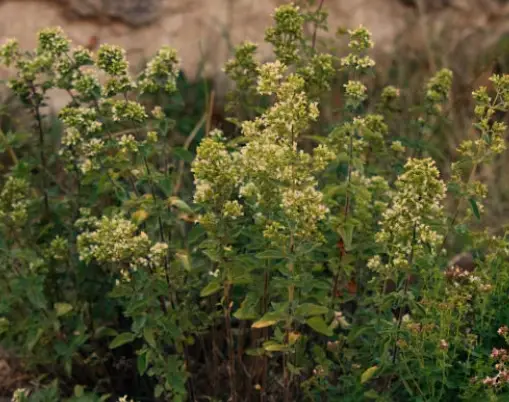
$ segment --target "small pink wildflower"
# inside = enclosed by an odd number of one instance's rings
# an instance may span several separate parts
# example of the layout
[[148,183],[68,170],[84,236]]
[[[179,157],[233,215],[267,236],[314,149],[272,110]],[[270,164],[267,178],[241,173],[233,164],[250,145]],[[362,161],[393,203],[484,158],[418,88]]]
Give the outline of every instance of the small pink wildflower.
[[445,339],[441,339],[440,342],[440,349],[443,350],[448,350],[449,346],[449,344]]

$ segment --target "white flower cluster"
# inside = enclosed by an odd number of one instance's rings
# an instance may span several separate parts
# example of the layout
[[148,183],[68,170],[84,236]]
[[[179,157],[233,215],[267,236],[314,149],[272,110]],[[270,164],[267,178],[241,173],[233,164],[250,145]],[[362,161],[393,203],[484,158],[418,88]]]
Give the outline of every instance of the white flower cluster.
[[97,112],[93,109],[86,107],[67,107],[60,110],[59,116],[63,123],[68,127],[72,127],[78,130],[84,135],[94,134],[100,132],[102,129],[102,123],[97,120]]
[[134,153],[138,152],[138,149],[139,145],[134,136],[134,135],[130,134],[126,134],[121,137],[118,144],[120,148],[120,152],[124,154]]
[[[98,170],[104,167],[104,156],[106,152],[115,151],[115,156],[122,159],[138,152],[140,146],[145,143],[136,139],[133,134],[125,134],[117,141],[112,136],[97,138],[104,129],[103,124],[99,119],[109,115],[113,121],[127,121],[138,124],[144,122],[148,117],[144,107],[136,101],[103,99],[98,104],[98,108],[78,107],[67,107],[61,110],[60,116],[66,128],[62,138],[62,148],[59,153],[69,162],[72,168],[77,167],[85,174],[89,172]],[[149,130],[146,143],[157,142],[157,133]]]
[[118,401],[119,402],[133,402],[135,401],[131,399],[129,400],[127,395],[123,395],[125,396],[119,398]]
[[373,48],[374,44],[371,37],[371,33],[364,27],[361,26],[356,29],[348,30],[349,40],[349,47],[352,51],[346,56],[341,59],[341,66],[350,70],[363,72],[375,66],[374,60],[364,53],[369,49]]
[[26,180],[18,178],[9,175],[0,193],[0,220],[7,220],[10,226],[14,225],[19,227],[24,225],[28,217],[29,197],[29,186]]
[[276,92],[278,87],[283,80],[286,67],[277,59],[274,63],[267,63],[258,68],[259,75],[257,91],[261,94],[266,95],[270,95]]
[[[196,187],[195,202],[214,204],[217,210],[220,200],[222,216],[235,219],[244,213],[244,209],[237,199],[238,196],[256,212],[266,216],[264,223],[266,237],[282,239],[287,238],[282,232],[291,232],[298,237],[316,238],[318,222],[324,218],[327,212],[313,174],[322,171],[336,155],[325,145],[318,146],[311,155],[297,148],[298,137],[319,115],[317,104],[309,100],[306,94],[304,78],[296,74],[288,74],[286,66],[279,62],[268,63],[259,68],[258,93],[275,96],[275,103],[263,115],[242,124],[243,135],[248,139],[247,143],[235,152],[229,152],[217,133],[203,141],[198,150],[198,156],[193,166]],[[212,224],[213,218],[207,213],[207,221]],[[268,220],[267,211],[271,211],[271,220]]]
[[26,401],[29,395],[29,391],[27,389],[23,388],[19,388],[15,390],[12,397],[12,402],[22,402]]
[[60,56],[61,55],[69,50],[71,42],[66,36],[61,27],[52,27],[48,28],[44,28],[38,32],[38,46],[37,51],[40,55],[45,53],[50,54],[54,57]]
[[150,251],[148,255],[148,259],[154,266],[158,267],[162,267],[166,258],[168,251],[168,244],[166,243],[160,242],[156,242],[150,249]]
[[19,44],[17,40],[12,38],[8,38],[0,47],[0,62],[4,63],[6,67],[10,67],[19,56],[20,51],[19,50]]
[[135,224],[119,215],[110,218],[105,216],[100,219],[88,218],[88,224],[91,228],[78,236],[78,247],[80,259],[88,262],[94,259],[100,262],[105,262],[114,263],[125,262],[130,263],[141,257],[146,258],[150,251],[151,247],[151,243],[145,231],[137,234],[138,229]]
[[391,261],[387,265],[382,264],[380,256],[373,257],[368,264],[369,268],[376,271],[388,273],[394,269],[399,270],[408,269],[409,259],[411,255],[415,258],[430,252],[436,253],[438,246],[443,240],[443,235],[438,232],[436,228],[443,226],[443,207],[442,202],[445,196],[446,187],[443,181],[439,179],[439,172],[431,158],[424,159],[409,159],[405,166],[405,171],[396,182],[396,191],[392,199],[391,205],[383,214],[380,231],[376,236],[376,241],[384,245]]
[[75,71],[74,77],[73,86],[79,95],[84,101],[88,101],[100,98],[101,94],[101,87],[98,76],[95,70],[90,68],[79,72]]
[[194,196],[195,202],[202,204],[211,204],[215,210],[221,210],[225,202],[229,200],[238,186],[240,179],[240,172],[239,167],[236,161],[238,154],[228,152],[221,133],[217,130],[210,133],[210,136],[204,139],[198,148],[196,158],[193,163],[192,171],[195,177],[195,184],[196,188]]
[[135,224],[119,215],[98,219],[87,215],[89,211],[82,211],[85,216],[77,221],[77,226],[86,230],[77,237],[80,259],[89,262],[93,260],[102,263],[113,263],[118,267],[121,281],[130,282],[132,273],[142,268],[149,268],[157,273],[163,273],[168,252],[168,244],[163,242],[152,243],[145,232],[139,232]]
[[335,156],[329,148],[323,145],[316,148],[312,156],[297,149],[298,135],[309,127],[310,123],[318,118],[319,112],[316,102],[310,102],[304,90],[305,81],[299,76],[292,73],[282,80],[286,70],[280,63],[269,63],[260,69],[259,91],[275,96],[276,102],[262,117],[243,123],[243,132],[250,140],[240,151],[245,184],[240,193],[246,197],[256,195],[256,206],[262,211],[282,211],[280,222],[267,222],[265,235],[274,239],[274,234],[284,228],[292,230],[297,237],[310,237],[316,235],[318,222],[325,217],[327,210],[322,201],[323,195],[316,189],[317,183],[312,174],[323,170]]
[[148,117],[143,106],[139,103],[134,101],[124,100],[116,100],[111,102],[112,106],[111,111],[112,115],[112,119],[115,121],[130,120],[137,123],[141,123]]
[[175,50],[166,46],[159,50],[155,57],[148,63],[140,81],[141,90],[147,92],[155,92],[160,89],[162,89],[169,93],[175,92],[177,88],[176,80],[178,75],[180,62],[178,58]]

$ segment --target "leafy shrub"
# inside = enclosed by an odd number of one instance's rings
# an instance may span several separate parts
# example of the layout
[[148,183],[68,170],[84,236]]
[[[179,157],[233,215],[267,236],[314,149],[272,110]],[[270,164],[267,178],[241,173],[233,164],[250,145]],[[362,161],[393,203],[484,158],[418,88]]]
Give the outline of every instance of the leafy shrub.
[[[273,46],[276,60],[262,65],[256,58],[256,44],[242,43],[224,69],[236,85],[229,96],[228,113],[240,136],[208,128],[194,155],[190,147],[204,121],[198,122],[183,144],[174,141],[181,121],[173,121],[179,72],[177,54],[170,48],[161,49],[137,78],[131,77],[123,49],[103,44],[95,55],[71,44],[60,29],[43,29],[34,52],[22,52],[14,39],[1,47],[0,60],[16,72],[7,84],[33,116],[33,134],[17,142],[15,133],[1,134],[6,154],[11,160],[0,191],[1,268],[0,337],[4,346],[20,357],[35,380],[30,390],[17,389],[13,400],[127,400],[126,392],[137,400],[328,400],[431,401],[503,397],[507,380],[506,355],[495,332],[507,337],[508,247],[507,235],[471,229],[482,213],[488,189],[476,179],[476,170],[504,151],[505,124],[494,120],[495,112],[509,109],[509,76],[492,76],[493,90],[482,88],[474,92],[477,137],[463,142],[446,178],[423,147],[393,139],[402,108],[399,89],[387,86],[378,99],[369,99],[366,84],[375,64],[368,54],[374,43],[365,27],[339,33],[348,35],[349,54],[339,59],[318,49],[316,30],[326,27],[326,12],[287,5],[278,8],[265,40]],[[428,140],[442,121],[452,81],[450,70],[439,70],[424,87],[414,127],[422,143]],[[347,76],[339,119],[330,123],[319,117],[339,70]],[[51,127],[44,112],[49,89],[65,89],[72,101],[58,113],[63,132]],[[448,264],[448,250],[456,239],[474,252],[475,270]],[[185,181],[190,169],[194,176],[194,188]],[[489,355],[499,360],[493,370]]]

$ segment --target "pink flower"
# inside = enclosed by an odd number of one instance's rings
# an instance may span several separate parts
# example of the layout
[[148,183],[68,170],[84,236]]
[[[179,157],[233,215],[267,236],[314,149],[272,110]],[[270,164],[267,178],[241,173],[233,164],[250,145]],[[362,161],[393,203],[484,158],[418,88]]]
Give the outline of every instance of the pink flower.
[[505,326],[500,327],[497,332],[500,336],[503,336],[509,333],[509,329],[508,327],[504,325]]
[[495,377],[486,377],[483,381],[483,383],[484,385],[493,386],[496,384],[497,380]]
[[507,351],[505,349],[501,349],[493,348],[491,355],[492,358],[497,359],[502,359],[507,355]]

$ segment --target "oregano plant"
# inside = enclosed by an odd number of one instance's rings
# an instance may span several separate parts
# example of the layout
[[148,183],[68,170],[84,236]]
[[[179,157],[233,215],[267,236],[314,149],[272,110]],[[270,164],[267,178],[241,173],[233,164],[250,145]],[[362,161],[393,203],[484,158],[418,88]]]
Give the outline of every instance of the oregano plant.
[[[505,75],[493,75],[490,88],[475,89],[472,119],[475,136],[458,143],[455,161],[437,160],[433,145],[437,131],[447,125],[453,74],[446,68],[436,70],[422,86],[419,105],[405,105],[405,88],[388,86],[377,92],[369,88],[377,66],[369,54],[375,43],[366,27],[338,31],[336,42],[345,45],[346,55],[330,51],[321,33],[328,28],[324,1],[278,6],[264,40],[274,48],[272,60],[261,61],[256,43],[241,43],[223,69],[233,84],[224,111],[229,125],[214,128],[210,101],[201,116],[183,117],[182,77],[176,52],[165,46],[135,75],[122,48],[104,43],[95,54],[71,43],[59,27],[40,30],[35,50],[26,52],[13,39],[0,46],[0,62],[13,72],[6,86],[26,109],[31,129],[26,133],[0,128],[2,156],[0,198],[0,343],[18,361],[27,381],[11,393],[14,401],[346,401],[393,401],[504,400],[507,396],[507,303],[509,284],[507,232],[482,227],[481,221],[490,192],[478,178],[478,168],[492,163],[505,149],[505,124],[496,118],[509,109],[509,78]],[[68,94],[68,104],[52,116],[47,102],[53,88]],[[340,103],[329,103],[339,93]]]

